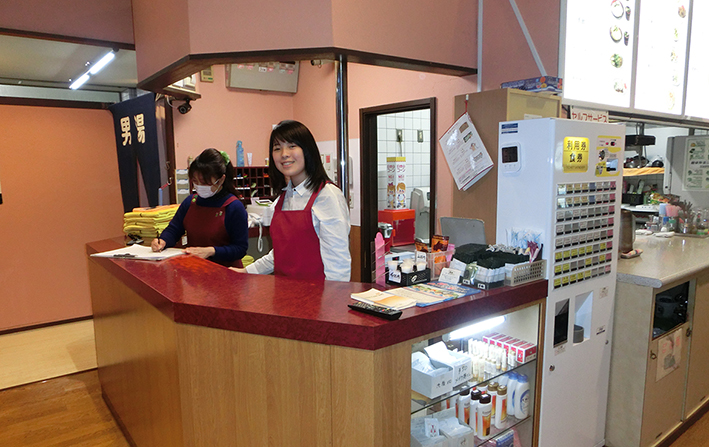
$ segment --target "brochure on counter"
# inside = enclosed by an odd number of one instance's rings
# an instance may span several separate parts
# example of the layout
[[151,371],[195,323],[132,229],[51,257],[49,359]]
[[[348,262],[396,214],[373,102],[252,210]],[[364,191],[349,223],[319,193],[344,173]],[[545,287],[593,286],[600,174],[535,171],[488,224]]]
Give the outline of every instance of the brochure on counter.
[[479,293],[482,291],[468,286],[454,285],[441,282],[430,282],[428,283],[420,284],[383,291],[372,289],[364,292],[351,294],[351,298],[356,300],[368,303],[392,308],[400,310],[415,306],[424,307],[454,299]]

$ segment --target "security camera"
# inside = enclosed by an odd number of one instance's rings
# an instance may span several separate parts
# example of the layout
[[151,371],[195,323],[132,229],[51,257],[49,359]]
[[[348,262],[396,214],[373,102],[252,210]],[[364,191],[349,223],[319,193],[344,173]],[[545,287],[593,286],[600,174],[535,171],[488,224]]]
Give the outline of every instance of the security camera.
[[187,114],[192,108],[192,106],[190,104],[190,99],[186,99],[184,103],[178,106],[178,111],[182,114]]

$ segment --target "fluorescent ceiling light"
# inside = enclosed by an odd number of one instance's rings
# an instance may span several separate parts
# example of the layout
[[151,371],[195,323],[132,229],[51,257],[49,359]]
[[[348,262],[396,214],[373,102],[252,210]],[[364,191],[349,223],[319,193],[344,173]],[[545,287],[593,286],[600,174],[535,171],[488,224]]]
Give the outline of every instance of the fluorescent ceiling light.
[[89,73],[85,73],[72,83],[69,88],[73,90],[75,90],[82,86],[90,77]]
[[81,87],[85,83],[94,75],[95,75],[116,57],[114,52],[118,50],[112,50],[101,58],[99,61],[94,64],[92,64],[90,69],[83,74],[75,81],[69,86],[70,89],[75,90]]
[[470,325],[454,331],[450,335],[450,340],[454,340],[469,337],[478,333],[489,330],[501,324],[505,321],[505,316],[497,316],[484,321]]
[[102,69],[110,62],[115,58],[115,53],[112,51],[102,57],[99,61],[92,65],[89,71],[89,75],[95,75]]

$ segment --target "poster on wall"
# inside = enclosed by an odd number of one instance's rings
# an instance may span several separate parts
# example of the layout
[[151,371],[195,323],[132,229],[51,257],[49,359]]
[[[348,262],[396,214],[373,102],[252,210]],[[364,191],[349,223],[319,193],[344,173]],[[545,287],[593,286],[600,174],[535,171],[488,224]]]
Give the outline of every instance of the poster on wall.
[[613,0],[609,2],[590,2],[586,0],[567,0],[565,49],[564,54],[564,98],[621,107],[630,107],[630,90],[634,44],[634,28],[636,8],[636,0]]
[[685,158],[685,164],[683,174],[683,190],[688,191],[709,191],[709,140],[705,137],[688,137]]
[[687,49],[688,29],[689,1],[643,0],[638,29],[638,45],[635,94],[635,109],[678,115],[682,114],[685,66]]

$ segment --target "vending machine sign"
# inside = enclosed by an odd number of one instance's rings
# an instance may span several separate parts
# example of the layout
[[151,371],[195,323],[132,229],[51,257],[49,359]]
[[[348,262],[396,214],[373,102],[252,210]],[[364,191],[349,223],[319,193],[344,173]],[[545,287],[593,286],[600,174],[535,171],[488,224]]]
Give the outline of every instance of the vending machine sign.
[[565,137],[563,143],[563,172],[568,173],[585,173],[588,169],[589,143],[588,138],[580,137]]

